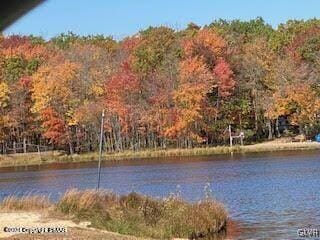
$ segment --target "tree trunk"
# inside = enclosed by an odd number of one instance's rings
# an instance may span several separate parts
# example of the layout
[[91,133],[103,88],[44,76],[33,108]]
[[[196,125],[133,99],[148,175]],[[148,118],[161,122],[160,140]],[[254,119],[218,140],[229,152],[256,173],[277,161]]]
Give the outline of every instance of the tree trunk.
[[13,145],[13,152],[16,153],[16,142],[14,140]]
[[27,153],[27,147],[26,143],[27,141],[25,135],[23,138],[23,152],[26,153]]
[[253,89],[251,95],[252,93],[252,101],[254,113],[254,129],[256,134],[259,139],[260,137],[258,131],[259,130],[258,121],[257,105],[256,98],[256,91],[257,90]]
[[303,127],[303,125],[301,124],[299,124],[299,132],[300,136],[302,134],[304,134]]
[[70,155],[73,155],[74,153],[72,143],[73,142],[69,141],[69,149]]
[[270,119],[267,120],[268,134],[268,140],[272,140],[273,136],[272,125],[272,123]]
[[279,120],[277,117],[276,122],[276,131],[277,137],[278,137],[282,136],[280,135],[279,126]]

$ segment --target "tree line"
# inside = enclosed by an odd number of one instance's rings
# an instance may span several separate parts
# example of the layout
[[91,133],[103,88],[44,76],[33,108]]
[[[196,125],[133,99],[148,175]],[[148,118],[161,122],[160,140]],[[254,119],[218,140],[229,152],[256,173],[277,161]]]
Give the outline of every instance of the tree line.
[[226,129],[230,124],[235,131],[244,131],[247,141],[258,141],[298,133],[314,136],[319,129],[320,91],[320,19],[302,20],[290,20],[274,29],[261,18],[248,21],[232,20],[234,21],[218,20],[208,25],[201,27],[191,23],[183,30],[175,30],[165,26],[151,27],[118,41],[108,36],[99,35],[79,36],[70,32],[55,37],[49,40],[34,36],[0,35],[0,152],[4,153],[16,148],[20,144],[24,152],[30,144],[51,146],[56,149],[64,149],[70,153],[93,151],[97,150],[99,138],[99,127],[102,109],[106,111],[104,141],[106,150],[112,152],[150,148],[160,148],[175,147],[181,148],[205,145],[217,145],[226,143]]

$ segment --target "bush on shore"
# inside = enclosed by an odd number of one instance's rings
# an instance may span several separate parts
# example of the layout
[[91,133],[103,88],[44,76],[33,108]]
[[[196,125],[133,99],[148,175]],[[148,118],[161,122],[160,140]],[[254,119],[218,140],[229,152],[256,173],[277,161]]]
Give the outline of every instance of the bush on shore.
[[175,196],[171,196],[165,199],[156,199],[140,195],[136,193],[132,193],[128,195],[119,197],[109,192],[91,190],[81,191],[73,189],[65,193],[56,206],[56,210],[72,217],[77,220],[84,220],[91,221],[92,227],[100,228],[110,231],[142,237],[148,237],[166,239],[174,237],[187,237],[193,239],[213,235],[224,231],[226,224],[227,214],[223,206],[213,199],[208,199],[195,203],[188,203]]
[[40,196],[28,194],[22,197],[8,196],[0,202],[0,210],[23,211],[49,210],[50,215],[65,216],[71,218],[75,221],[90,221],[92,227],[119,233],[141,237],[156,238],[160,239],[185,238],[195,239],[203,237],[214,237],[221,234],[225,234],[226,226],[227,214],[222,204],[207,196],[204,200],[194,203],[188,203],[176,195],[171,195],[167,198],[163,199],[152,198],[135,193],[134,192],[123,196],[119,196],[107,191],[99,190],[84,190],[70,189],[55,204],[51,203],[47,196]]

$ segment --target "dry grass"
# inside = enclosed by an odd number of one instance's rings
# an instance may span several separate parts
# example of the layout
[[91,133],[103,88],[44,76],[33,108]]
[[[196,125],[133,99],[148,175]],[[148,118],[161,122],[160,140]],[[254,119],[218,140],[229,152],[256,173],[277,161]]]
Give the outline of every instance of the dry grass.
[[58,162],[62,160],[63,161],[64,153],[57,151],[48,151],[46,152],[42,152],[40,156],[39,153],[25,153],[7,154],[1,155],[0,153],[0,167],[22,166],[23,166],[44,164]]
[[72,217],[76,220],[85,220],[90,221],[93,227],[104,229],[109,231],[141,237],[168,239],[175,237],[181,237],[197,238],[216,234],[225,230],[227,214],[223,206],[211,198],[197,203],[188,203],[176,197],[170,197],[166,199],[154,199],[134,193],[125,196],[119,197],[107,192],[93,191],[80,191],[73,189],[66,193],[57,204],[56,210],[68,215]]
[[15,211],[19,210],[26,211],[31,211],[48,209],[51,205],[49,198],[49,197],[46,196],[32,195],[29,194],[21,197],[11,196],[4,198],[0,204],[0,210],[4,210],[6,211],[11,210]]
[[225,234],[227,219],[227,214],[222,204],[210,198],[204,200],[196,203],[188,203],[176,196],[171,196],[165,199],[157,199],[133,193],[122,196],[118,196],[110,192],[93,190],[83,190],[71,189],[64,194],[59,201],[55,204],[50,203],[49,198],[45,196],[27,195],[20,197],[10,196],[5,198],[0,204],[0,210],[11,211],[35,211],[44,210],[52,216],[61,216],[64,218],[70,218],[76,222],[85,221],[89,221],[92,227],[100,229],[138,237],[164,239],[171,239],[175,237],[196,239],[201,237],[221,235]]
[[240,152],[268,152],[277,151],[288,150],[286,151],[293,150],[315,150],[320,149],[320,143],[316,142],[281,142],[280,140],[276,140],[274,141],[266,142],[257,144],[240,147]]
[[[282,142],[281,139],[273,141],[250,145],[242,146],[237,145],[231,148],[227,146],[207,147],[202,147],[187,149],[152,149],[137,151],[125,151],[117,153],[107,154],[103,154],[103,160],[107,161],[110,160],[117,160],[141,158],[173,157],[180,156],[199,156],[232,153],[230,152],[239,153],[244,152],[248,153],[253,152],[269,152],[287,150],[313,150],[320,149],[320,143],[314,142]],[[98,157],[98,153],[95,152],[82,154],[66,155],[61,152],[56,151],[54,152],[50,152],[42,153],[40,158],[39,154],[30,153],[24,154],[0,155],[0,167],[20,166],[37,165],[53,163],[87,162],[93,161],[97,161]]]

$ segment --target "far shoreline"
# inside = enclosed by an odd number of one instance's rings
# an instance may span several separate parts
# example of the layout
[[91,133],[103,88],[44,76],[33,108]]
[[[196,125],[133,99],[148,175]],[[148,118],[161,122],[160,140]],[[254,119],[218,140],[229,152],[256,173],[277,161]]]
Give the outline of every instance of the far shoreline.
[[[320,143],[316,142],[282,142],[275,140],[272,141],[242,146],[236,145],[232,147],[227,146],[205,147],[201,147],[186,149],[152,149],[137,151],[123,151],[123,152],[103,154],[102,157],[103,162],[114,161],[128,161],[136,159],[144,159],[149,158],[153,160],[156,159],[168,157],[184,157],[201,156],[220,155],[244,153],[265,153],[285,151],[297,151],[316,150],[320,150]],[[57,151],[52,152],[44,152],[39,155],[38,153],[25,153],[27,154],[20,153],[16,154],[0,155],[0,169],[15,167],[43,166],[58,163],[63,165],[65,163],[81,163],[96,162],[98,159],[98,153],[96,152],[70,155],[63,154]]]

